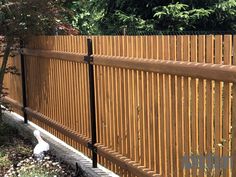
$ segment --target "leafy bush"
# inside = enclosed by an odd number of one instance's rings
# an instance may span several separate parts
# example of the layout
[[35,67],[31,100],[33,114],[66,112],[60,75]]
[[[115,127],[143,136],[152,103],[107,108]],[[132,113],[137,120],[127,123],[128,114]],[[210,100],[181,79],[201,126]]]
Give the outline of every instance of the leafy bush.
[[89,1],[77,1],[67,2],[66,6],[74,10],[75,15],[73,17],[68,19],[72,24],[80,29],[84,34],[111,34],[116,32],[125,27],[129,30],[138,31],[153,31],[157,30],[168,31],[188,31],[192,30],[197,31],[236,31],[236,0],[179,0],[175,1],[171,0],[162,1],[148,0],[139,1],[131,0],[91,0]]

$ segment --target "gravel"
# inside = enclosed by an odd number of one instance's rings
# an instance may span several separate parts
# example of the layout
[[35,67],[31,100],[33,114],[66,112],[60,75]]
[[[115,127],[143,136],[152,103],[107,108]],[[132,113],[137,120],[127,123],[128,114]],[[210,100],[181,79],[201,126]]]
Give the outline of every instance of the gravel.
[[26,177],[79,177],[86,176],[82,170],[78,169],[74,170],[71,166],[59,160],[55,155],[50,153],[50,151],[46,154],[44,158],[40,161],[35,160],[32,155],[34,147],[30,141],[22,137],[17,133],[12,134],[8,137],[7,131],[4,135],[9,141],[3,142],[5,143],[0,144],[0,162],[4,157],[3,163],[0,163],[0,176],[5,177],[19,177],[17,176]]
[[73,169],[69,166],[65,164],[62,163],[64,162],[59,162],[51,156],[47,155],[48,156],[45,156],[43,160],[38,161],[31,157],[26,158],[20,161],[16,164],[12,164],[9,169],[4,176],[4,177],[8,177],[23,176],[20,174],[27,174],[30,176],[34,176],[36,173],[55,177],[58,176],[58,177],[65,176],[63,177],[75,176],[75,173]]

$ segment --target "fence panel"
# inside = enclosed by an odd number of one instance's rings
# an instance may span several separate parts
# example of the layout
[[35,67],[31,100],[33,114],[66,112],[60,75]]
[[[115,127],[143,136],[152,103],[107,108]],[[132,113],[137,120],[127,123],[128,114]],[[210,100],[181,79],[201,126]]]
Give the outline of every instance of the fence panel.
[[[8,63],[7,64],[7,68],[11,67],[15,68],[16,73],[8,72],[6,73],[4,77],[4,81],[3,85],[6,90],[7,96],[13,100],[14,100],[18,103],[22,103],[22,93],[21,76],[21,69],[20,56],[18,55],[14,57],[9,57]],[[17,109],[15,109],[12,107],[11,109],[16,112],[22,115],[22,114],[21,110]]]
[[[82,63],[77,63],[72,61],[60,60],[56,58],[48,58],[42,57],[26,56],[27,84],[28,107],[39,112],[68,129],[86,138],[91,138],[89,115],[88,75],[87,70],[87,65]],[[86,51],[86,37],[84,36],[73,37],[63,36],[57,37],[38,37],[31,41],[27,48],[32,49],[51,50],[65,52],[76,52],[85,55]],[[90,151],[85,147],[76,142],[69,137],[62,134],[58,131],[37,120],[32,117],[31,120],[40,125],[66,142],[79,149],[87,155],[90,156]]]
[[[219,75],[227,67],[235,63],[236,50],[235,43],[235,36],[229,35],[161,35],[157,36],[92,36],[94,56],[94,67],[97,132],[99,162],[121,176],[141,176],[143,170],[147,176],[162,174],[162,176],[225,176],[232,176],[230,169],[218,168],[210,168],[207,159],[203,159],[198,167],[192,162],[183,164],[183,156],[188,159],[192,157],[202,158],[214,155],[218,158],[232,156],[232,119],[234,115],[233,107],[235,103],[232,99],[232,90],[235,94],[231,76]],[[88,75],[87,65],[75,54],[87,55],[86,36],[43,36],[32,39],[26,49],[38,49],[31,54],[26,54],[27,86],[27,107],[49,118],[49,120],[44,120],[37,117],[31,116],[31,120],[91,157],[90,151],[85,147],[87,143],[77,143],[75,135],[72,139],[73,132],[86,141],[91,139],[91,127],[89,117],[89,108]],[[20,82],[14,85],[14,79],[7,75],[5,79],[10,91],[9,97],[21,103],[21,95],[18,89]],[[175,68],[183,68],[180,61],[213,64],[219,65],[196,65],[188,62],[188,67],[201,68],[208,66],[209,72],[205,71],[200,74],[195,70],[179,71]],[[173,70],[152,67],[150,63],[155,63],[155,61],[163,61],[154,66],[169,64]],[[45,50],[59,51],[62,53],[46,54]],[[51,126],[50,121],[55,122],[57,126]],[[214,161],[218,166],[223,165],[218,161]],[[69,131],[61,131],[60,126]],[[194,165],[190,170],[187,165]],[[62,52],[68,52],[72,55],[67,55]],[[124,165],[125,160],[129,165]],[[214,67],[219,69],[213,71]]]

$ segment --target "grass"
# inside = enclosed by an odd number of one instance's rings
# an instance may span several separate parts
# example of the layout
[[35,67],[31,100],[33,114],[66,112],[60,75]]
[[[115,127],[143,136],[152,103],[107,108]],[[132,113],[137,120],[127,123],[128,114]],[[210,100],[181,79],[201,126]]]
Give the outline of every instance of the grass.
[[17,132],[14,128],[10,127],[4,123],[2,122],[0,122],[0,176],[4,174],[4,172],[8,170],[9,169],[11,164],[12,164],[11,160],[9,159],[9,155],[8,151],[9,149],[9,145],[13,142],[14,136]]
[[18,172],[18,176],[20,175],[22,177],[36,177],[34,176],[43,177],[50,177],[57,176],[57,173],[56,172],[48,171],[49,170],[44,167],[31,165],[32,166],[27,166],[23,168],[19,171]]
[[17,131],[16,129],[9,126],[3,122],[0,122],[0,146],[5,145],[11,144],[13,142],[13,138],[17,135]]
[[32,148],[29,144],[25,143],[25,141],[19,137],[18,133],[16,129],[10,126],[5,123],[0,121],[0,176],[3,176],[13,163],[14,164],[15,164],[22,159],[29,157],[32,155]]
[[17,153],[21,153],[23,155],[29,156],[28,155],[32,154],[32,150],[28,147],[20,145],[17,145],[15,148],[15,149]]
[[2,168],[7,166],[7,167],[11,165],[11,161],[8,159],[8,154],[7,153],[0,149],[0,169],[2,166]]
[[50,158],[50,160],[43,160],[43,162],[34,161],[32,157],[33,152],[33,147],[30,141],[25,139],[18,134],[17,130],[0,121],[0,177],[7,174],[11,177],[15,177],[19,176],[24,177],[48,177],[61,176],[59,177],[72,176],[69,174],[73,174],[74,171],[68,166],[61,166],[58,161],[54,158]]

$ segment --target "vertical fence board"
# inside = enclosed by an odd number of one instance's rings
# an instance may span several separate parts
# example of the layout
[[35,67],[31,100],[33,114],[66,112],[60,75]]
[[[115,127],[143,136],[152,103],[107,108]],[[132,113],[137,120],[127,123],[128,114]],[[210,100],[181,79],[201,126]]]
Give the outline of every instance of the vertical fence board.
[[[198,104],[199,120],[199,155],[203,156],[205,154],[206,150],[206,129],[205,110],[205,82],[203,79],[199,79],[199,100]],[[205,36],[201,35],[198,38],[198,62],[203,63],[205,62]],[[202,166],[199,171],[199,176],[201,177],[205,176],[205,172],[203,168],[202,170]]]
[[[223,99],[224,97],[223,104],[223,113],[224,117],[223,128],[223,139],[224,143],[223,152],[223,156],[224,156],[228,157],[229,155],[230,134],[231,108],[231,84],[229,83],[224,83],[223,94]],[[224,51],[223,49],[224,55],[224,64],[227,65],[231,65],[232,59],[231,60],[232,50],[232,36],[230,35],[225,35],[224,38]],[[223,176],[229,176],[229,168],[225,168],[223,171]]]
[[[191,131],[192,136],[191,140],[192,140],[191,144],[192,148],[191,153],[192,151],[193,155],[197,155],[198,153],[198,94],[197,89],[198,81],[195,79],[191,79],[191,118],[191,127],[192,133]],[[193,62],[197,62],[197,36],[193,35],[190,38],[190,48],[191,46],[190,53],[190,61]],[[197,176],[197,168],[195,167],[193,167],[192,174],[193,177]]]
[[[167,170],[167,174],[165,175],[170,176],[171,174],[172,162],[171,151],[172,149],[171,144],[172,139],[171,116],[171,111],[170,92],[171,89],[170,84],[170,76],[166,74],[164,75],[165,89],[165,113],[166,119],[165,117],[166,131],[166,142],[167,154],[167,158],[166,162],[168,166]],[[166,35],[168,36],[164,36],[164,60],[170,60],[170,40],[169,42],[170,36]]]
[[[179,147],[178,140],[178,126],[177,121],[178,123],[177,114],[177,105],[178,101],[177,100],[176,89],[177,83],[176,76],[170,76],[171,78],[170,82],[171,84],[171,111],[170,109],[171,114],[170,118],[172,122],[171,123],[171,128],[169,128],[173,131],[171,132],[172,136],[172,146],[171,150],[172,162],[172,167],[171,172],[172,176],[177,176],[177,171],[179,171],[179,169],[177,167],[177,159],[178,145]],[[176,36],[170,36],[170,60],[176,61]]]
[[[236,174],[236,162],[235,164],[236,160],[236,138],[235,134],[236,130],[236,87],[235,83],[233,83],[232,90],[233,99],[232,104],[232,151],[231,149],[232,154],[231,155],[233,163],[232,166],[232,172],[231,176],[235,176]],[[236,65],[236,35],[233,35],[233,65]]]
[[[178,167],[176,168],[180,169],[177,171],[177,176],[180,177],[184,175],[183,172],[182,160],[184,153],[184,132],[183,134],[184,129],[183,122],[184,124],[183,117],[183,98],[182,81],[182,77],[181,76],[177,76],[177,111],[178,109],[177,114],[178,123],[177,121],[178,127],[179,146],[178,149],[178,164],[177,162]],[[183,36],[177,36],[177,44],[176,53],[177,61],[183,61]]]
[[[213,85],[212,81],[206,81],[206,120],[207,128],[206,126],[207,138],[207,150],[206,155],[209,155],[213,153],[213,128],[214,130],[213,123]],[[213,46],[214,48],[213,41],[213,36],[211,35],[207,35],[206,38],[206,63],[213,63]],[[207,174],[212,174],[211,168],[209,168],[207,172]]]
[[[221,145],[222,137],[222,122],[223,124],[222,115],[222,82],[216,81],[215,84],[215,151],[216,157],[221,157],[222,155],[222,149]],[[215,63],[217,64],[221,64],[222,60],[222,36],[220,35],[216,35],[215,38]],[[216,168],[215,176],[220,176],[221,170],[218,168]],[[220,165],[220,164],[221,163],[217,164]]]
[[[164,97],[165,93],[164,74],[159,74],[159,87],[160,103],[159,101],[160,107],[160,118],[161,134],[161,154],[160,152],[161,158],[161,173],[163,176],[167,175],[167,160],[166,149],[167,151],[166,144],[166,133],[162,133],[165,132],[166,132],[165,117],[166,119],[165,105],[165,101]],[[160,36],[158,42],[158,48],[159,58],[162,59],[164,58],[164,44],[163,46],[164,41],[164,37],[162,36]]]
[[[183,109],[184,107],[184,147],[185,156],[189,157],[191,149],[190,150],[191,145],[191,141],[190,124],[190,86],[189,77],[184,77],[183,81],[183,85],[184,95],[183,94],[184,99],[183,104],[184,104]],[[185,35],[184,37],[183,35],[183,60],[185,61],[189,61],[190,59],[190,48],[189,43],[190,38],[189,35]],[[185,171],[185,176],[190,176],[190,170],[188,169],[186,170]]]

